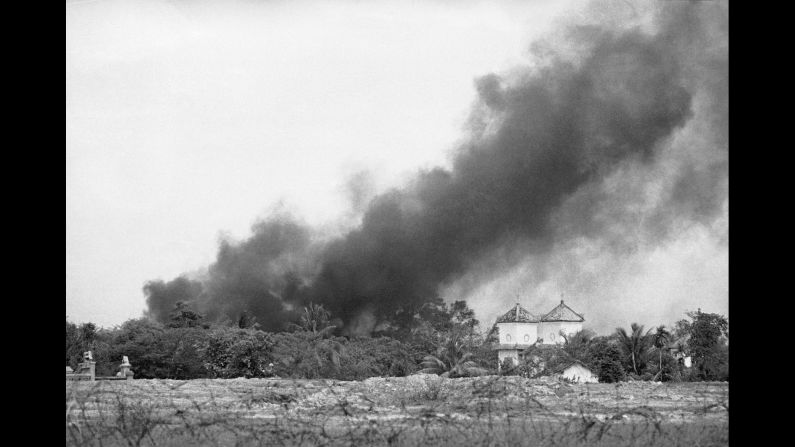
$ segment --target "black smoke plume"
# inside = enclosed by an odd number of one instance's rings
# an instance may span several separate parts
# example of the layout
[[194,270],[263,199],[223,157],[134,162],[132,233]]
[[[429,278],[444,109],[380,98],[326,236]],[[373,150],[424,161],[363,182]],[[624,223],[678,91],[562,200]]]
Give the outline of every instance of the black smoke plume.
[[[536,64],[507,75],[490,74],[475,81],[479,99],[472,112],[467,139],[454,153],[451,168],[438,168],[420,172],[406,185],[375,196],[364,211],[361,224],[340,238],[321,241],[312,229],[287,216],[273,216],[255,225],[251,238],[240,243],[222,242],[216,260],[203,278],[152,282],[145,287],[150,315],[162,320],[177,300],[190,301],[210,317],[235,319],[247,310],[265,330],[278,330],[295,317],[292,310],[310,301],[324,304],[349,332],[370,332],[379,323],[401,324],[401,316],[410,315],[426,302],[438,298],[440,286],[460,276],[485,257],[517,247],[543,255],[564,238],[616,236],[631,214],[627,211],[644,182],[643,172],[659,164],[662,155],[679,161],[646,225],[661,237],[680,219],[712,219],[721,209],[727,175],[725,130],[727,109],[725,94],[724,74],[725,54],[711,47],[715,39],[707,34],[724,31],[725,5],[708,2],[659,4],[651,24],[633,27],[592,23],[567,25],[556,39],[536,47]],[[672,149],[672,139],[698,114],[710,117],[699,121],[704,137],[690,149]],[[624,190],[605,188],[606,179],[617,179]]]

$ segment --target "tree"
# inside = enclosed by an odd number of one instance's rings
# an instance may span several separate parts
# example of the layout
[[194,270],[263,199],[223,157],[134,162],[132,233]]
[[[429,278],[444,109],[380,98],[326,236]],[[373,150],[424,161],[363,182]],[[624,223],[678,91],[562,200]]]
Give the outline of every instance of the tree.
[[500,363],[499,370],[499,374],[503,376],[515,376],[520,374],[520,367],[523,365],[518,365],[514,363],[514,361],[510,358],[506,358]]
[[243,311],[238,319],[237,324],[238,328],[245,329],[250,328],[257,329],[261,326],[256,322],[256,318],[253,314],[252,316],[248,310]]
[[96,357],[98,353],[97,349],[101,344],[99,331],[97,327],[94,323],[89,322],[77,325],[66,320],[66,362],[73,368],[83,361],[83,353],[87,351],[92,351]]
[[169,356],[164,352],[163,339],[166,328],[161,324],[146,318],[126,320],[118,329],[114,330],[111,336],[111,357],[121,360],[121,356],[127,355],[133,365],[136,378],[163,378],[168,377],[169,369]]
[[677,340],[689,337],[691,328],[691,322],[686,319],[681,319],[676,322],[673,329],[672,333],[673,339]]
[[567,334],[561,330],[561,335],[564,340],[563,349],[566,352],[573,358],[582,362],[587,362],[589,344],[596,335],[592,330],[585,329],[572,334]]
[[467,328],[472,332],[479,326],[479,322],[475,317],[474,311],[468,307],[466,301],[458,300],[453,303],[450,307],[450,316],[453,324]]
[[634,374],[639,376],[643,371],[646,365],[646,358],[651,340],[649,336],[650,330],[645,333],[643,332],[644,326],[636,323],[631,323],[631,333],[628,334],[623,328],[616,328],[616,334],[620,343],[620,346],[626,358],[629,359],[629,363]]
[[280,363],[279,367],[283,374],[305,378],[315,378],[323,376],[336,375],[341,365],[341,355],[345,353],[345,348],[340,338],[331,337],[332,331],[337,327],[329,324],[332,315],[322,306],[311,303],[304,308],[298,324],[289,324],[294,332],[275,334],[274,355]]
[[728,319],[724,316],[712,313],[704,313],[699,311],[686,314],[693,320],[690,326],[688,345],[696,372],[695,377],[699,380],[720,380],[728,377]]
[[625,372],[622,360],[623,355],[615,340],[610,337],[594,337],[589,344],[588,351],[588,361],[586,364],[596,372],[599,381],[606,383],[617,382],[624,379]]
[[575,359],[562,347],[557,345],[540,345],[535,343],[523,351],[523,358],[520,362],[519,367],[520,373],[524,376],[532,378],[551,375],[560,372],[561,368],[567,366]]
[[310,332],[315,335],[320,334],[324,335],[329,333],[336,327],[329,324],[330,318],[330,312],[325,309],[322,304],[320,305],[316,305],[310,302],[309,306],[304,307],[298,324],[292,324],[291,327],[296,330],[302,330],[308,332]]
[[671,333],[663,326],[658,326],[653,336],[653,344],[655,348],[657,348],[659,355],[659,370],[655,375],[653,380],[657,378],[658,375],[662,375],[663,369],[663,352],[669,341],[671,337]]
[[298,378],[334,377],[338,374],[341,364],[341,357],[346,351],[343,343],[346,339],[339,337],[325,338],[323,333],[314,334],[309,331],[300,330],[291,333],[287,332],[273,334],[273,354],[277,375]]
[[272,335],[256,329],[250,328],[245,329],[220,326],[209,332],[200,352],[204,361],[205,368],[213,377],[224,378],[247,377],[267,377],[270,373],[268,366],[274,361],[273,352],[273,339]]
[[175,305],[173,310],[170,315],[169,320],[166,326],[170,328],[195,327],[201,326],[205,317],[201,314],[190,309],[189,304],[184,301],[178,301]]
[[418,368],[408,345],[388,337],[378,337],[374,338],[366,336],[350,338],[345,345],[345,350],[340,357],[340,367],[337,377],[342,380],[361,380],[376,376],[405,376],[415,372]]
[[66,363],[70,366],[74,368],[77,362],[72,360],[80,349],[79,345],[78,330],[77,325],[68,321],[68,318],[66,321],[66,346],[65,351]]
[[426,373],[437,374],[443,377],[455,377],[485,375],[486,369],[478,366],[472,359],[474,353],[466,351],[464,340],[456,334],[451,334],[442,345],[437,348],[436,355],[429,355],[425,356],[421,364],[423,368],[420,372]]

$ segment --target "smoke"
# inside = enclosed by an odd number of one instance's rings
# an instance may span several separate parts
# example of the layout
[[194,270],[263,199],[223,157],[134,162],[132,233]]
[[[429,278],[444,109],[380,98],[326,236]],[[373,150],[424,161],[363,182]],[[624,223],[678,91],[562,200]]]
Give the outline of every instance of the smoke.
[[200,282],[191,280],[185,276],[181,276],[167,283],[161,280],[151,281],[144,286],[144,292],[147,297],[147,305],[148,307],[147,316],[156,320],[163,321],[167,321],[177,302],[190,302],[196,299],[202,291],[202,285]]
[[[489,74],[474,81],[478,97],[468,122],[467,139],[453,153],[451,167],[420,171],[407,185],[374,196],[365,206],[360,225],[343,236],[328,240],[290,216],[276,214],[255,225],[252,237],[241,242],[221,241],[217,259],[204,277],[191,282],[182,277],[168,283],[150,282],[145,288],[150,315],[161,320],[175,301],[189,299],[211,318],[234,317],[248,310],[266,330],[282,329],[297,307],[311,301],[324,304],[350,333],[368,333],[378,324],[412,312],[450,288],[463,297],[510,268],[524,268],[523,285],[537,291],[551,279],[591,278],[590,287],[582,286],[583,294],[598,286],[606,259],[622,257],[668,243],[672,233],[695,223],[710,226],[727,211],[727,96],[726,5],[714,2],[656,4],[650,11],[620,10],[636,17],[634,21],[616,21],[616,11],[585,23],[565,24],[557,34],[531,47],[531,64],[504,74]],[[364,176],[350,180],[355,208],[361,207],[366,183]],[[602,266],[591,272],[577,263],[590,253],[600,253]]]

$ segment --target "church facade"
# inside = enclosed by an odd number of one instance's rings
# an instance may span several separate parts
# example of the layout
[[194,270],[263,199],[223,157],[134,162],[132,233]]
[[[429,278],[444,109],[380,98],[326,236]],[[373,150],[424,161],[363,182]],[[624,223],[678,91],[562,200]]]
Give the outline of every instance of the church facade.
[[506,358],[511,358],[513,363],[518,364],[522,351],[535,344],[548,345],[561,344],[565,341],[561,333],[568,335],[582,330],[582,324],[585,320],[582,314],[577,313],[569,307],[561,300],[560,304],[546,314],[540,315],[533,315],[518,303],[510,310],[496,320],[495,327],[499,339],[498,352],[498,361],[500,365]]

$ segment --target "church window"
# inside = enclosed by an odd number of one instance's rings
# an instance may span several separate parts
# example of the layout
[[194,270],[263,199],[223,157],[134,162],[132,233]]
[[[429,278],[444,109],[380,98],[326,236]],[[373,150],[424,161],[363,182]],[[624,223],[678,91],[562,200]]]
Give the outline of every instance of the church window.
[[530,337],[527,333],[524,337],[525,342],[529,342],[530,341]]

